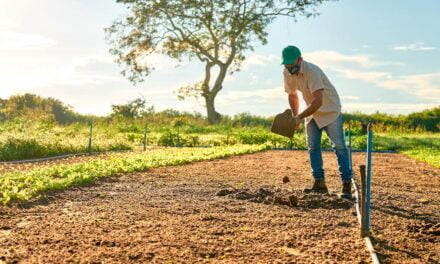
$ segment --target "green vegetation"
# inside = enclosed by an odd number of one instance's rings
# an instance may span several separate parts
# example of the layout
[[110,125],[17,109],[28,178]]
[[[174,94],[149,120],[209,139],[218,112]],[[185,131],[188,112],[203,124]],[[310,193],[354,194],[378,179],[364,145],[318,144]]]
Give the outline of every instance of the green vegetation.
[[[57,125],[52,121],[44,120],[34,121],[19,119],[6,122],[0,125],[0,161],[47,157],[56,155],[72,153],[88,152],[89,130],[89,125],[79,123],[63,126]],[[107,132],[105,128],[98,127],[98,133],[94,133],[93,146],[93,151],[132,150],[133,146],[129,141],[119,137],[114,137]]]
[[375,131],[389,133],[407,133],[436,132],[440,132],[440,106],[435,108],[405,115],[399,115],[395,116],[386,114],[378,113],[372,114],[370,115],[359,113],[344,114],[343,119],[346,121],[350,121],[356,123],[362,123],[373,122],[375,125]]
[[[70,107],[55,99],[26,94],[19,96],[13,96],[8,99],[0,99],[0,161],[34,158],[38,158],[69,153],[88,152],[89,122],[93,122],[93,151],[128,150],[137,150],[142,146],[144,139],[144,132],[147,128],[147,145],[183,147],[208,146],[228,146],[238,144],[265,144],[273,148],[289,148],[306,149],[306,141],[303,129],[297,132],[292,140],[271,133],[270,128],[273,117],[266,118],[244,113],[231,116],[223,116],[220,124],[212,125],[201,114],[168,110],[157,112],[142,99],[137,99],[122,105],[113,105],[111,114],[107,117],[85,116],[75,113]],[[366,150],[366,136],[363,132],[363,124],[370,121],[374,123],[375,138],[374,143],[374,150],[394,150],[434,165],[439,163],[438,149],[440,122],[440,106],[433,109],[407,115],[394,116],[377,113],[372,115],[358,114],[344,114],[345,128],[350,120],[353,137],[353,149]],[[322,148],[331,148],[329,139],[324,135]]]
[[394,135],[380,134],[375,137],[375,143],[379,146],[374,149],[379,149],[394,150],[399,152],[410,157],[430,164],[436,167],[440,168],[440,133],[434,134],[428,134],[408,134]]
[[438,168],[440,168],[440,150],[438,149],[424,149],[419,148],[415,149],[402,151],[402,153],[412,158],[425,162],[434,166]]
[[236,146],[207,148],[192,148],[170,149],[149,151],[148,153],[134,153],[116,154],[111,158],[107,160],[95,160],[78,164],[68,165],[63,165],[41,168],[29,171],[7,173],[0,177],[0,189],[1,191],[0,202],[6,204],[13,200],[28,200],[45,191],[62,189],[75,185],[91,183],[101,178],[115,175],[119,173],[125,173],[138,171],[142,171],[148,168],[176,165],[192,162],[227,157],[227,156],[244,154],[258,152],[268,148],[264,145],[234,145]]

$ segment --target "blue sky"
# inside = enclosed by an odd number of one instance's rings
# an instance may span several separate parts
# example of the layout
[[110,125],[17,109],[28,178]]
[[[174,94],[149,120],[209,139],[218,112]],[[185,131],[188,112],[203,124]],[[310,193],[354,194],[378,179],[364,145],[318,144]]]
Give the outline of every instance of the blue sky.
[[[288,107],[287,98],[282,85],[280,54],[283,47],[293,44],[301,48],[304,59],[320,66],[338,90],[345,112],[359,111],[369,113],[377,111],[396,114],[413,112],[440,105],[440,21],[437,17],[440,6],[439,0],[410,1],[406,0],[340,0],[326,3],[319,7],[320,16],[313,18],[298,18],[297,22],[284,18],[276,20],[269,28],[269,43],[264,46],[256,44],[254,52],[249,52],[241,72],[228,77],[216,100],[216,108],[220,113],[229,114],[244,112],[268,116],[279,112]],[[110,25],[112,21],[126,12],[125,7],[110,0],[38,0],[24,0],[18,1],[0,0],[0,97],[5,98],[13,94],[29,92],[57,98],[73,106],[77,112],[103,115],[108,114],[112,104],[120,104],[142,96],[158,110],[169,108],[205,113],[202,100],[178,101],[174,93],[180,86],[202,80],[204,67],[196,61],[179,63],[165,57],[153,56],[150,61],[158,68],[141,85],[134,87],[119,74],[120,68],[112,62],[104,36],[103,28]]]

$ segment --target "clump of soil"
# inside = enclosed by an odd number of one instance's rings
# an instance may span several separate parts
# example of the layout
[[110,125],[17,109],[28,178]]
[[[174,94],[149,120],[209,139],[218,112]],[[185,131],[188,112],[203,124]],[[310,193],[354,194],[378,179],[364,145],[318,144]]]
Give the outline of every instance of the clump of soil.
[[303,200],[302,207],[312,209],[316,208],[337,209],[349,209],[353,206],[355,201],[342,198],[341,198],[336,194],[331,193],[331,194],[308,193],[308,194],[304,196],[302,200]]
[[295,207],[298,206],[298,198],[294,195],[281,196],[277,195],[278,196],[274,196],[273,203],[273,204],[286,205],[291,207]]
[[298,206],[298,199],[295,195],[290,192],[278,190],[274,191],[267,188],[260,188],[256,190],[244,189],[223,189],[219,190],[216,194],[218,196],[226,196],[234,199],[241,200],[247,200],[251,202],[268,204],[283,205],[294,207]]
[[250,202],[269,204],[289,206],[290,207],[299,207],[307,209],[325,208],[326,209],[349,209],[353,207],[355,201],[341,198],[337,194],[331,193],[332,194],[309,193],[306,194],[298,190],[294,191],[283,190],[279,188],[272,190],[268,188],[260,188],[255,190],[247,189],[226,188],[220,190],[215,194],[218,196],[223,196],[234,199],[241,200],[246,200]]

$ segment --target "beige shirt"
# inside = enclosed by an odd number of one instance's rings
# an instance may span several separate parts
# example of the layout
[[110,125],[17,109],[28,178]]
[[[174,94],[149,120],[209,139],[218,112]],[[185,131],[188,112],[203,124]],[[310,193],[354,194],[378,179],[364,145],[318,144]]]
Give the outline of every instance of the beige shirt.
[[300,71],[297,75],[291,75],[285,68],[283,72],[285,92],[289,94],[293,94],[298,90],[300,91],[304,100],[308,106],[312,103],[313,99],[312,93],[318,90],[323,90],[323,100],[322,105],[313,115],[306,117],[306,125],[313,119],[314,119],[319,128],[325,127],[337,119],[341,112],[341,105],[338,93],[322,70],[317,66],[311,63],[302,60]]

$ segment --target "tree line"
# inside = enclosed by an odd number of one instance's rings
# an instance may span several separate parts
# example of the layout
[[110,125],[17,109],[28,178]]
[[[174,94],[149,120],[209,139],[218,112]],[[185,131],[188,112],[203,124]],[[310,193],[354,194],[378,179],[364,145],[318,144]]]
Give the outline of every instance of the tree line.
[[[106,116],[85,115],[75,112],[72,106],[68,105],[57,99],[49,97],[48,98],[28,93],[21,95],[15,95],[5,99],[0,98],[0,122],[21,118],[33,120],[44,120],[61,125],[76,123],[101,122],[138,122],[153,123],[158,125],[163,124],[169,124],[180,120],[186,124],[203,126],[204,125],[209,125],[209,120],[201,114],[196,112],[187,112],[170,109],[160,111],[156,111],[153,106],[148,104],[146,100],[142,98],[138,98],[123,104],[116,104],[111,106],[111,113]],[[352,113],[343,113],[343,119],[345,122],[352,121],[353,123],[360,124],[370,122],[376,123],[377,128],[381,131],[385,132],[389,131],[440,132],[440,106],[434,108],[405,115],[393,115],[377,112],[373,114],[366,114],[358,112]],[[220,124],[236,127],[270,127],[274,117],[263,117],[247,113],[240,113],[233,116],[223,116]]]

